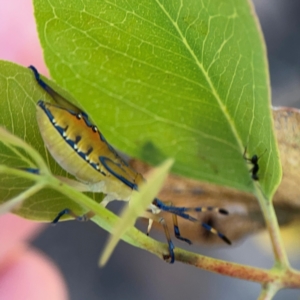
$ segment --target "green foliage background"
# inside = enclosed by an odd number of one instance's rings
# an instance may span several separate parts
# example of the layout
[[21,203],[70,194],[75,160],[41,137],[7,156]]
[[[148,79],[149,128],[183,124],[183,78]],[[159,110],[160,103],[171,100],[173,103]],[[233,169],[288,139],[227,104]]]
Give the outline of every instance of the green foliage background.
[[[175,158],[174,173],[254,193],[258,193],[249,175],[249,166],[243,158],[243,152],[247,145],[248,156],[265,154],[260,159],[259,183],[266,198],[271,199],[281,177],[281,172],[277,147],[275,142],[270,111],[269,82],[266,55],[259,28],[248,2],[242,0],[224,1],[157,1],[50,1],[34,0],[37,26],[47,65],[53,78],[60,85],[69,91],[80,106],[85,109],[110,143],[123,152],[151,163],[156,164],[169,157]],[[41,153],[55,175],[68,176],[47,152],[39,134],[35,117],[35,104],[39,99],[48,100],[47,96],[36,83],[30,70],[2,61],[0,72],[1,109],[7,113],[0,115],[0,123],[13,133],[22,138]],[[44,191],[28,200],[22,209],[32,207],[32,212],[20,214],[37,219],[52,219],[57,212],[66,207],[73,207],[68,200],[64,200],[55,192]],[[1,163],[15,167],[33,166],[26,154],[1,145]],[[30,185],[2,175],[1,200],[5,201]],[[80,214],[83,210],[75,206],[75,210]],[[102,196],[92,195],[99,202]],[[62,89],[50,82],[57,90]]]
[[112,144],[126,153],[155,164],[168,157],[175,158],[173,171],[182,175],[244,190],[254,192],[254,188],[249,177],[249,169],[242,155],[247,145],[249,156],[260,155],[267,149],[267,153],[260,160],[260,182],[265,195],[271,197],[281,177],[277,148],[275,143],[270,112],[269,83],[266,55],[259,28],[248,2],[244,0],[224,1],[147,1],[50,1],[34,0],[35,12],[39,34],[47,65],[53,78],[70,92],[82,105]]

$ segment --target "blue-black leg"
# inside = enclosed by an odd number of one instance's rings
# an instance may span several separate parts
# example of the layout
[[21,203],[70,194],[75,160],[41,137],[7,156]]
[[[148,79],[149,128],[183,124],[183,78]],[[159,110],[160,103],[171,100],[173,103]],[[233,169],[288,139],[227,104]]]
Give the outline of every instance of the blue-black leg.
[[[185,242],[191,245],[193,243],[190,240],[181,236],[179,228],[177,216],[176,214],[172,214],[173,225],[175,237],[180,240]],[[169,207],[173,207],[171,202],[169,204],[168,202],[169,206]],[[166,202],[165,205],[167,205],[167,204]]]
[[56,224],[60,219],[61,217],[67,214],[69,214],[69,209],[65,209],[59,213],[58,214],[54,220],[53,219],[52,224]]
[[[228,212],[224,209],[213,207],[203,207],[189,208],[172,206],[172,204],[163,203],[163,207],[160,202],[157,198],[158,204],[161,205],[160,208],[171,213],[172,213],[172,217],[174,226],[174,233],[177,239],[181,240],[189,244],[193,243],[188,239],[181,236],[178,224],[177,215],[181,216],[183,218],[196,222],[197,220],[186,213],[186,212],[191,211],[198,212],[213,211],[218,212],[222,214],[228,214]],[[222,238],[228,239],[221,234]],[[203,223],[203,225],[205,228],[206,223]],[[213,228],[212,228],[208,231],[212,231]]]
[[190,240],[181,236],[178,224],[177,216],[178,215],[172,214],[174,229],[174,233],[176,238],[185,242],[191,245],[193,243]]
[[164,229],[168,244],[169,251],[169,255],[168,256],[164,256],[164,260],[168,260],[170,264],[174,263],[175,260],[174,249],[175,248],[170,236],[170,234],[166,223],[164,219],[162,218],[160,218],[159,223],[162,224]]
[[178,215],[182,214],[183,215],[187,215],[184,213],[189,212],[207,212],[207,211],[220,213],[221,214],[228,215],[228,211],[222,208],[216,207],[206,206],[208,207],[195,207],[191,208],[187,207],[179,207],[166,204],[160,200],[156,198],[155,198],[153,202],[153,204],[160,208],[161,210],[166,211],[173,213],[175,213]]
[[175,262],[175,258],[174,251],[175,248],[174,245],[171,240],[169,241],[168,242],[169,252],[169,256],[164,256],[164,260],[169,260],[169,264],[170,262],[171,264]]
[[184,210],[184,212],[190,212],[188,211],[195,212],[214,212],[226,215],[228,215],[228,211],[222,208],[217,207],[207,206],[208,207],[203,207],[187,208],[179,208]]
[[[185,219],[196,223],[201,223],[202,227],[221,238],[223,241],[230,245],[231,245],[231,241],[223,234],[216,230],[216,229],[205,223],[200,222],[200,221],[186,213],[188,211],[204,211],[199,209],[201,208],[189,208],[172,206],[164,204],[163,202],[156,198],[155,198],[153,202],[152,203],[157,206],[157,207],[163,211],[169,212],[173,214],[181,217]],[[220,213],[227,214],[227,211],[222,209],[222,212],[219,211]],[[175,234],[176,236],[176,229],[174,226]]]
[[76,215],[74,212],[69,209],[65,209],[61,211],[52,222],[52,224],[56,224],[60,219],[61,217],[65,215],[69,215],[73,217],[78,221],[82,222],[87,221],[95,214],[91,211],[81,216]]
[[231,241],[223,234],[218,231],[206,223],[201,223],[203,228],[212,233],[216,235],[220,238],[225,242],[230,245],[231,245]]
[[[164,218],[158,216],[149,212],[144,212],[143,216],[148,219],[151,220],[155,221],[159,223],[163,226],[165,234],[168,244],[169,254],[163,256],[164,260],[168,261],[170,263],[174,263],[175,259],[174,249],[175,249],[174,245],[171,239],[168,227],[164,219]],[[149,232],[150,228],[148,227],[147,235],[149,235]]]
[[35,168],[18,168],[18,169],[34,174],[39,175],[40,174],[40,170]]
[[169,261],[170,263],[174,263],[175,260],[174,249],[175,248],[170,236],[170,234],[166,223],[164,219],[165,218],[159,217],[159,221],[158,222],[163,226],[165,234],[168,244],[169,252],[169,256],[164,256],[164,259]]

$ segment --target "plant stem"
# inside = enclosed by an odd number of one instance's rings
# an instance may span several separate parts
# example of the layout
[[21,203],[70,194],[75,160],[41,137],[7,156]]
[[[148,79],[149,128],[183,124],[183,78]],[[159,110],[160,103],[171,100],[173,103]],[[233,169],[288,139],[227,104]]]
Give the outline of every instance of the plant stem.
[[228,262],[223,261],[189,252],[185,250],[179,249],[175,249],[175,253],[176,261],[180,261],[184,263],[192,265],[199,268],[220,274],[245,280],[265,284],[278,282],[280,285],[280,287],[289,288],[300,288],[300,272],[293,270],[284,270],[280,272],[274,269],[270,270],[266,270],[249,266],[242,265],[234,263]]
[[273,297],[277,292],[279,289],[277,285],[273,284],[264,284],[260,294],[257,300],[269,300],[273,299]]
[[[196,267],[223,275],[225,275],[262,284],[276,284],[277,288],[300,288],[300,272],[291,269],[275,268],[271,270],[265,270],[248,266],[241,265],[212,258],[193,253],[177,248],[175,250],[175,257],[177,262],[182,262]],[[106,230],[110,232],[115,224],[119,219],[118,217],[91,199],[87,196],[64,183],[50,174],[48,175],[34,175],[20,170],[2,166],[1,172],[5,170],[12,174],[30,179],[35,179],[37,183],[24,193],[16,197],[13,201],[18,201],[22,198],[30,196],[42,188],[47,186],[56,190],[84,207],[89,209],[97,214],[92,220]],[[121,239],[136,247],[143,249],[156,255],[162,259],[168,253],[168,249],[167,245],[154,240],[148,237],[134,227],[130,227]],[[280,253],[280,245],[276,246],[278,242],[275,242],[277,256],[282,260],[285,256]],[[278,231],[271,235],[276,237]]]
[[287,257],[283,242],[281,236],[279,227],[275,211],[272,202],[264,196],[259,186],[256,186],[256,197],[257,197],[264,216],[268,232],[271,240],[273,251],[275,258],[275,267],[282,269],[289,269],[290,265]]
[[[289,269],[283,270],[274,269],[270,270],[266,270],[248,266],[241,265],[212,258],[193,253],[182,249],[176,248],[175,251],[175,257],[177,262],[179,261],[196,267],[223,275],[225,275],[262,284],[275,283],[280,283],[280,287],[291,288],[300,288],[300,272]],[[54,177],[50,177],[50,186],[73,200],[77,203],[91,210],[97,214],[92,220],[106,230],[110,232],[117,221],[118,221],[118,217],[85,195],[64,184]],[[122,239],[133,246],[146,250],[156,255],[162,259],[164,255],[168,254],[168,250],[167,245],[154,240],[148,237],[133,227],[130,227],[127,232],[123,235]]]
[[[37,150],[32,147],[28,144],[18,137],[12,134],[8,131],[2,127],[0,127],[0,132],[1,142],[2,142],[8,145],[12,145],[24,149],[32,158],[36,163],[38,168],[42,173],[49,174],[49,170],[48,167],[43,159],[37,151]],[[28,161],[29,165],[32,165],[30,161]],[[20,157],[23,158],[23,155]]]

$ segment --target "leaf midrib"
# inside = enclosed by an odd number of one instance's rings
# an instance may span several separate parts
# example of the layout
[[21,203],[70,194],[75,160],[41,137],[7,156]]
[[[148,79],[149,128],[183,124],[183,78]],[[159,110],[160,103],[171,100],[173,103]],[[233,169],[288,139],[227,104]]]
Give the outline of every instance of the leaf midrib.
[[181,39],[181,41],[188,51],[198,67],[205,77],[209,86],[211,89],[212,94],[215,98],[224,116],[228,122],[230,126],[229,126],[234,136],[235,137],[241,151],[243,151],[243,145],[242,140],[240,136],[237,131],[235,123],[231,116],[228,112],[225,105],[223,103],[215,87],[208,74],[203,65],[198,59],[192,48],[190,46],[179,27],[176,21],[174,21],[170,15],[166,10],[162,4],[157,0],[155,0],[158,5],[163,12],[168,18],[178,33]]

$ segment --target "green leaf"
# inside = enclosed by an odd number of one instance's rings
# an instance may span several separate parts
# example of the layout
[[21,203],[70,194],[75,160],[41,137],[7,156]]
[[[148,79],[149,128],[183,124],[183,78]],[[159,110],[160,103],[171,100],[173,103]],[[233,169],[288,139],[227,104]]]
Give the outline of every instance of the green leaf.
[[[31,70],[8,62],[0,61],[0,109],[2,113],[0,115],[0,126],[4,126],[8,130],[36,149],[47,163],[53,174],[65,177],[71,177],[53,159],[46,149],[39,132],[35,116],[36,112],[35,104],[39,99],[50,100],[43,90],[37,86]],[[24,201],[21,207],[17,211],[18,215],[35,220],[52,221],[60,211],[66,208],[70,208],[79,214],[84,214],[86,210],[61,194],[51,189],[46,188],[33,195]],[[15,168],[39,168],[32,157],[30,157],[22,147],[25,145],[13,146],[14,137],[10,136],[11,140],[9,144],[4,140],[4,136],[1,134],[0,143],[0,165],[9,166]],[[23,193],[32,186],[33,181],[12,175],[0,172],[0,204],[14,198]],[[102,198],[102,194],[98,194],[88,193],[95,201],[100,202]]]
[[[10,210],[15,211],[18,206],[26,199],[37,193],[46,186],[64,196],[73,199],[77,206],[82,207],[89,211],[93,211],[96,215],[91,219],[105,230],[111,231],[117,223],[119,219],[118,217],[91,198],[74,188],[74,185],[65,184],[65,180],[58,178],[51,174],[50,170],[45,166],[42,158],[36,150],[16,136],[11,134],[6,130],[0,127],[0,139],[5,145],[12,146],[16,146],[24,149],[27,153],[37,164],[41,168],[39,174],[29,172],[16,168],[3,165],[0,165],[0,174],[5,174],[6,176],[13,175],[15,179],[18,183],[22,182],[31,182],[31,186],[26,188],[17,195],[0,205],[0,214],[5,213]],[[141,248],[146,249],[151,252],[155,253],[161,257],[164,257],[165,247],[160,243],[153,240],[142,233],[132,226],[128,226],[125,234],[121,238],[132,245]],[[37,207],[37,210],[27,206],[29,210],[29,215],[33,218],[35,210],[39,216],[40,214],[40,207]],[[33,205],[40,204],[39,201],[34,201]],[[48,195],[44,195],[43,199],[47,200]],[[154,197],[152,191],[152,198]]]
[[141,186],[138,192],[134,193],[130,201],[130,205],[125,208],[122,213],[120,217],[120,221],[116,225],[112,232],[112,235],[102,253],[99,263],[102,267],[106,264],[112,253],[114,249],[119,241],[129,228],[133,227],[137,218],[144,215],[143,214],[146,210],[160,191],[171,167],[174,162],[172,159],[169,159],[156,169],[152,173],[148,178],[148,182]]
[[242,157],[246,146],[249,157],[265,153],[259,161],[259,175],[261,187],[267,198],[271,198],[281,178],[281,171],[277,147],[275,142],[270,111],[269,79],[265,48],[254,13],[247,0],[220,1],[170,0],[96,1],[34,0],[35,12],[38,30],[47,65],[53,78],[75,96],[111,143],[119,149],[133,156],[155,164],[169,157],[175,157],[174,172],[186,176],[255,193],[254,185],[249,172],[250,167]]

